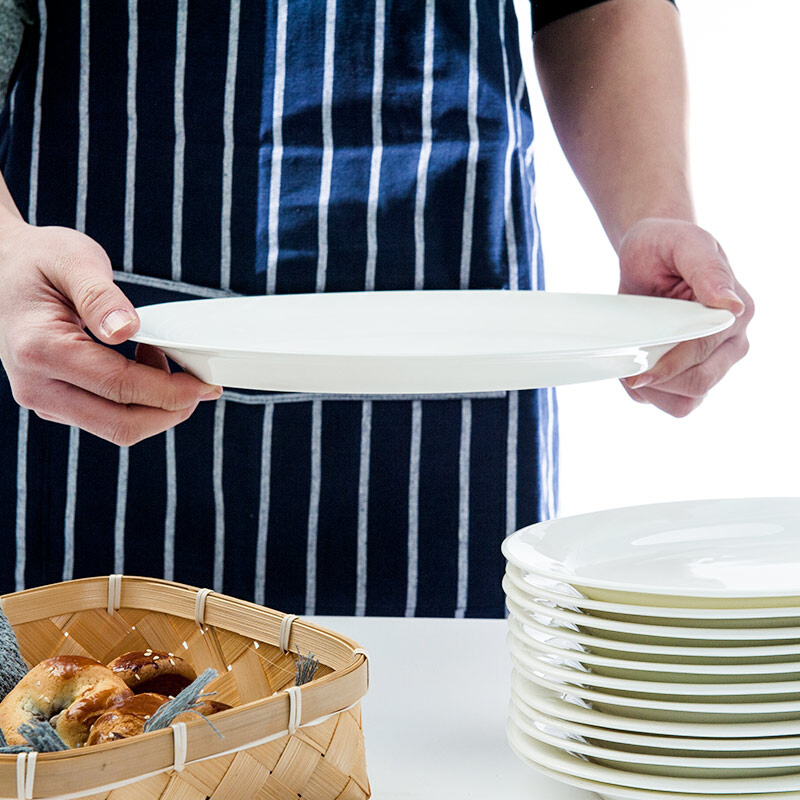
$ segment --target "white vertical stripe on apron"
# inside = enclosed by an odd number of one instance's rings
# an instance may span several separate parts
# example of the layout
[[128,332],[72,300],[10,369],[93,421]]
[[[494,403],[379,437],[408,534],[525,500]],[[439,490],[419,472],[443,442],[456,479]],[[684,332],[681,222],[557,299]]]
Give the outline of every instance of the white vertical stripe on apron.
[[506,492],[506,535],[513,533],[516,528],[517,480],[517,462],[519,393],[515,390],[508,393],[508,418],[507,443]]
[[127,500],[129,464],[129,447],[119,447],[119,455],[114,534],[114,573],[124,573],[124,542]]
[[508,56],[505,37],[506,4],[507,0],[499,0],[499,34],[501,43],[506,106],[507,114],[508,144],[505,161],[504,202],[505,227],[509,266],[509,288],[516,291],[519,287],[519,281],[516,238],[511,199],[511,159],[516,143],[511,100]]
[[133,249],[135,188],[137,133],[137,111],[136,104],[138,45],[138,0],[128,0],[128,13],[129,17],[128,36],[127,115],[127,136],[124,238],[123,270],[129,272],[133,272]]
[[20,406],[18,424],[17,469],[16,516],[16,549],[15,572],[15,592],[25,589],[27,497],[27,445],[29,418],[30,411]]
[[66,496],[64,526],[64,551],[62,569],[62,581],[72,580],[74,568],[75,547],[74,543],[79,449],[80,437],[80,429],[71,425],[69,432],[68,455],[66,482]]
[[213,587],[216,592],[221,593],[223,589],[225,546],[225,521],[223,475],[223,458],[224,428],[226,401],[223,397],[216,401],[214,417],[212,478],[215,514],[215,537]]
[[478,71],[477,66],[478,44],[477,0],[470,0],[470,39],[468,93],[468,127],[470,140],[468,154],[463,218],[460,278],[460,289],[469,289],[472,246],[475,192],[479,143],[479,132],[477,120],[478,94]]
[[410,617],[415,616],[417,603],[418,581],[418,548],[420,468],[422,425],[422,404],[420,400],[412,400],[411,440],[409,475],[408,548],[407,579],[407,596],[405,616]]
[[165,433],[166,496],[164,534],[164,580],[174,580],[175,531],[176,527],[177,479],[175,428],[170,428]]
[[184,95],[186,56],[186,45],[188,21],[188,0],[178,0],[176,32],[176,48],[174,86],[174,121],[175,133],[173,167],[172,239],[171,270],[172,280],[182,280],[182,243],[185,140]]
[[325,292],[328,249],[328,208],[330,199],[333,155],[332,105],[334,74],[335,29],[337,0],[327,0],[326,9],[322,110],[323,154],[319,201],[318,206],[318,257],[316,281],[316,292]]
[[[27,461],[29,418],[29,410],[20,406],[18,424],[17,453],[16,532],[15,586],[17,591],[25,588],[27,506]],[[38,7],[40,22],[40,35],[34,100],[29,187],[28,222],[33,225],[37,225],[38,179],[41,125],[43,81],[47,32],[47,10],[45,0],[39,0]]]
[[426,0],[422,100],[422,142],[419,158],[417,176],[414,229],[415,233],[415,289],[420,290],[424,288],[425,243],[424,236],[424,218],[427,182],[427,174],[432,146],[432,131],[431,124],[433,85],[434,41],[435,0]]
[[80,65],[79,96],[78,166],[76,217],[76,230],[85,232],[88,183],[89,114],[90,28],[90,0],[81,0]]
[[306,566],[306,590],[305,613],[312,616],[315,612],[316,599],[318,527],[321,481],[321,441],[322,419],[322,401],[316,398],[312,403],[312,422],[310,462],[311,471],[310,478]]
[[35,86],[32,134],[31,159],[29,189],[28,222],[32,225],[37,225],[38,189],[42,103],[43,83],[47,34],[47,12],[45,0],[39,0],[38,7],[40,19],[40,32],[36,82]]
[[258,523],[258,531],[256,551],[254,602],[262,606],[265,601],[265,582],[268,529],[270,502],[271,460],[272,436],[274,405],[270,401],[264,404],[264,414],[262,434],[261,477],[260,489]]
[[231,0],[223,116],[223,130],[224,144],[223,153],[221,231],[221,248],[220,287],[228,290],[230,286],[231,258],[231,229],[233,166],[234,144],[234,119],[240,16],[240,0]]
[[377,258],[377,214],[379,194],[380,174],[383,148],[382,139],[382,96],[383,92],[385,17],[385,0],[376,0],[375,13],[374,56],[372,102],[372,148],[367,215],[367,260],[365,280],[365,290],[372,291],[375,287],[376,264]]
[[461,618],[465,616],[468,598],[469,556],[469,520],[471,445],[472,417],[471,399],[465,398],[461,402],[461,427],[459,461],[459,515],[458,538],[458,573],[455,618]]
[[278,253],[278,232],[280,197],[281,167],[283,151],[282,122],[285,82],[287,21],[288,11],[288,0],[278,0],[277,18],[275,76],[273,94],[273,142],[270,181],[268,232],[267,294],[274,294],[276,288]]
[[363,616],[366,612],[367,583],[368,527],[369,481],[371,450],[372,404],[371,400],[364,400],[362,404],[359,473],[357,537],[357,578],[355,616]]

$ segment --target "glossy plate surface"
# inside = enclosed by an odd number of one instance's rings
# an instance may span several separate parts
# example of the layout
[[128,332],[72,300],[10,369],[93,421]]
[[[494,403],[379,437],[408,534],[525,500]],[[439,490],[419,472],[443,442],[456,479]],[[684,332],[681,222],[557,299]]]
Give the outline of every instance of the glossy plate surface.
[[625,508],[553,520],[526,527],[506,539],[502,548],[507,559],[522,569],[581,588],[596,587],[607,592],[678,597],[743,598],[797,598],[800,593],[800,498],[757,498],[743,499],[692,501]]
[[732,325],[731,313],[680,300],[632,296],[564,294],[524,291],[387,291],[258,296],[185,301],[138,308],[142,328],[132,339],[159,347],[176,362],[205,381],[225,386],[262,390],[357,394],[452,393],[536,388],[633,375],[647,370],[677,342],[708,336]]

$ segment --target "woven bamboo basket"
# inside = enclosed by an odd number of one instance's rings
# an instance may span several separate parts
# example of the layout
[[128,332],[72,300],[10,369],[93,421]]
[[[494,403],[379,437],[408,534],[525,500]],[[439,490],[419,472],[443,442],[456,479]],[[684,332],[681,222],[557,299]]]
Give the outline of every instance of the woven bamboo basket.
[[[182,584],[144,577],[106,576],[54,584],[1,596],[0,604],[14,629],[29,667],[55,655],[84,655],[106,663],[123,652],[150,648],[171,651],[185,658],[198,672],[212,666],[220,675],[204,691],[217,691],[214,698],[235,707],[212,716],[221,737],[201,718],[120,741],[62,752],[0,755],[0,797],[16,800],[86,798],[112,800],[361,800],[370,796],[359,702],[369,686],[367,654],[349,639],[308,622],[242,600]],[[290,651],[313,652],[321,663],[313,681],[295,688],[295,662]]]

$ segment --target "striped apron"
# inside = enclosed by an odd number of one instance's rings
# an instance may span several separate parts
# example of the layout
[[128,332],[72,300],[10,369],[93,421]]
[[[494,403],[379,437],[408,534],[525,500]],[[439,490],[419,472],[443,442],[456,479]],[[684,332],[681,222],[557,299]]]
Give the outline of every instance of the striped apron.
[[[19,208],[32,224],[72,226],[95,238],[110,255],[116,279],[135,304],[234,295],[362,290],[475,288],[542,289],[542,261],[534,203],[533,134],[512,0],[229,0],[203,3],[185,0],[39,0],[37,24],[28,28],[0,122],[0,166]],[[50,423],[15,405],[6,378],[0,380],[0,592],[111,572],[156,576],[202,586],[294,613],[496,617],[503,614],[501,542],[507,533],[556,513],[556,396],[552,390],[446,396],[352,397],[226,391],[217,403],[205,403],[181,426],[129,448],[115,446],[77,429]]]

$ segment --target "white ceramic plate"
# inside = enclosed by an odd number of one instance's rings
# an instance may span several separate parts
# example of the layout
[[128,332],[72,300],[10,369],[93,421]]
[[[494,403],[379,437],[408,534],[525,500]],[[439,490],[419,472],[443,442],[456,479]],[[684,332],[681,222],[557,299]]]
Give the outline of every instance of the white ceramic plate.
[[686,644],[679,646],[619,641],[585,633],[568,624],[555,626],[543,623],[508,596],[506,602],[510,612],[527,628],[539,634],[544,641],[565,640],[589,648],[591,652],[599,655],[625,658],[635,664],[647,661],[657,663],[672,662],[689,665],[718,664],[737,664],[749,666],[759,664],[784,663],[788,661],[800,662],[800,644],[723,647],[696,647]]
[[736,625],[745,626],[800,627],[800,607],[728,608],[707,608],[651,606],[590,600],[571,585],[550,580],[522,570],[508,562],[506,573],[513,584],[526,594],[547,600],[567,609],[583,609],[611,619],[625,620],[643,623],[652,618],[652,624],[713,626]]
[[183,367],[209,383],[250,389],[331,393],[447,393],[535,388],[640,374],[678,342],[707,336],[727,328],[735,318],[728,312],[685,301],[636,296],[562,294],[490,290],[486,291],[390,291],[281,295],[185,301],[137,308],[142,326],[133,340],[155,345]]
[[548,663],[558,666],[578,668],[580,664],[589,665],[599,674],[634,680],[649,680],[691,683],[708,683],[800,680],[800,661],[748,665],[682,664],[651,662],[637,662],[633,660],[600,656],[590,652],[576,643],[554,637],[546,637],[526,628],[525,624],[512,614],[508,617],[509,633],[537,653]]
[[578,736],[548,722],[532,718],[516,705],[513,696],[508,715],[519,729],[528,736],[562,750],[586,756],[599,763],[612,762],[609,766],[654,774],[672,774],[676,776],[705,778],[714,777],[752,777],[795,773],[800,772],[800,755],[776,755],[766,752],[754,757],[723,757],[707,752],[703,755],[668,755],[622,750],[588,742],[582,736]]
[[[696,501],[632,507],[547,521],[522,529],[506,539],[502,545],[506,558],[521,569],[572,585],[592,599],[610,599],[623,592],[620,602],[632,602],[626,595],[670,597],[670,602],[653,603],[659,605],[676,606],[680,597],[724,599],[726,605],[761,605],[764,599],[786,598],[782,605],[800,606],[800,498],[760,498]],[[597,598],[590,588],[602,589],[607,596]],[[693,599],[685,604],[701,607]]]
[[591,703],[597,710],[613,714],[662,721],[724,723],[728,721],[736,723],[753,723],[787,721],[800,721],[800,700],[791,700],[780,702],[695,702],[636,697],[566,683],[549,676],[539,669],[530,667],[512,651],[511,656],[512,665],[526,678],[542,686],[564,694],[569,697]]
[[[597,617],[556,607],[550,601],[538,600],[526,594],[516,587],[506,574],[503,579],[502,585],[506,594],[530,613],[535,614],[546,624],[548,619],[561,623],[569,623],[577,627],[603,631],[605,635],[622,640],[646,643],[653,640],[689,640],[706,644],[713,643],[723,647],[729,642],[771,643],[780,644],[800,643],[800,627],[786,628],[782,627],[752,628],[702,628],[635,623]],[[610,631],[618,635],[611,636]]]
[[[507,727],[507,736],[510,748],[521,760],[549,778],[594,792],[606,800],[727,800],[739,797],[741,793],[737,791],[713,794],[657,791],[632,787],[616,785],[586,778],[546,766],[530,756],[523,733],[511,722]],[[768,792],[766,793],[747,793],[748,800],[800,800],[800,792]]]
[[543,713],[528,701],[516,684],[522,679],[516,673],[511,688],[511,703],[532,722],[549,730],[560,731],[575,737],[581,737],[588,742],[601,743],[608,747],[634,752],[661,755],[673,755],[678,754],[708,757],[709,753],[726,754],[720,758],[760,757],[786,754],[800,757],[800,737],[770,737],[750,739],[693,738],[631,733],[584,724]]
[[568,666],[548,662],[510,632],[508,639],[509,649],[529,669],[539,671],[547,677],[572,684],[614,690],[619,693],[632,694],[677,696],[687,700],[695,696],[703,697],[730,698],[730,702],[739,702],[745,696],[752,697],[752,701],[761,702],[758,696],[765,695],[764,702],[790,700],[791,696],[800,697],[800,681],[753,682],[695,683],[626,679],[595,673],[578,664]]
[[651,775],[599,765],[534,739],[520,730],[510,719],[507,726],[516,729],[515,745],[531,760],[562,773],[571,774],[610,785],[674,792],[743,795],[759,793],[796,791],[800,790],[800,772],[790,775],[765,777],[713,778],[705,779]]
[[[768,722],[719,722],[712,723],[630,717],[616,713],[598,710],[586,701],[564,692],[562,687],[547,687],[526,677],[518,671],[512,671],[511,686],[531,706],[560,720],[567,720],[613,731],[646,734],[663,737],[676,737],[680,739],[707,738],[714,741],[720,740],[723,749],[738,749],[739,744],[749,750],[754,749],[753,740],[762,739],[776,742],[776,748],[780,747],[778,740],[783,736],[794,748],[796,740],[800,735],[800,719]],[[730,746],[726,746],[723,740],[731,740]]]

